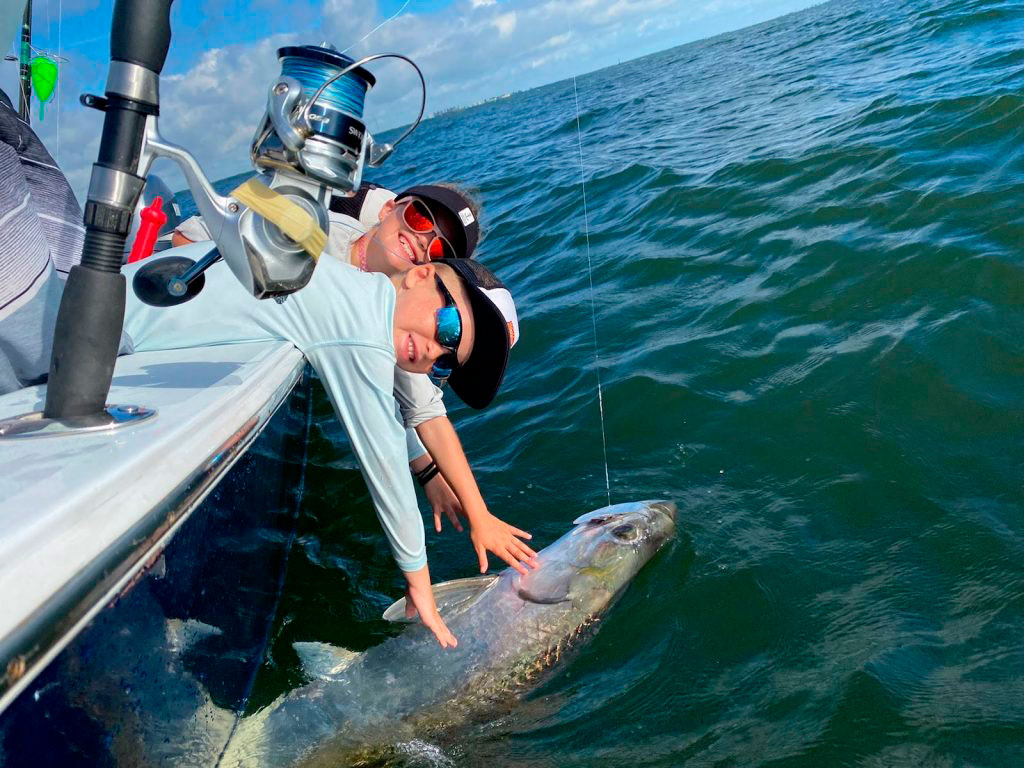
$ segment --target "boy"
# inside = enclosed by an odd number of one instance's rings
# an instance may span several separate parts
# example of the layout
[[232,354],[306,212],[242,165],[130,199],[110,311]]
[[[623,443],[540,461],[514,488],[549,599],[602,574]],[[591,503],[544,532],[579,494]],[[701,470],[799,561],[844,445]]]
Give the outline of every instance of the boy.
[[[353,197],[334,196],[331,203],[329,240],[322,261],[331,257],[363,270],[394,276],[416,264],[430,263],[432,255],[463,259],[472,257],[479,238],[479,206],[460,189],[447,184],[417,185],[397,195],[383,188],[365,183]],[[530,534],[500,520],[489,512],[444,405],[441,391],[423,375],[411,374],[398,368],[395,377],[395,392],[406,427],[416,429],[409,434],[408,460],[433,509],[435,530],[440,532],[442,513],[448,516],[456,530],[463,530],[457,515],[464,514],[470,522],[470,535],[481,572],[486,572],[488,550],[525,575],[521,556],[525,551],[531,558],[535,553],[519,539],[531,539]],[[178,245],[210,237],[200,217],[192,217],[177,228],[173,242]],[[490,402],[466,401],[471,407],[483,408]]]
[[[518,335],[518,322],[511,294],[495,276],[476,262],[462,259],[419,265],[391,277],[376,273],[364,273],[336,259],[322,258],[308,285],[282,302],[253,300],[222,262],[207,270],[205,289],[189,303],[160,309],[144,304],[128,291],[124,330],[133,352],[276,339],[293,342],[317,370],[338,415],[346,429],[394,555],[407,580],[409,601],[443,647],[453,647],[457,642],[440,617],[431,592],[422,525],[410,477],[404,469],[407,453],[405,433],[394,399],[395,366],[414,374],[447,373],[453,390],[467,402],[487,404],[501,385],[510,348]],[[530,561],[534,552],[512,535],[505,552],[518,561]],[[197,245],[179,250],[180,255],[198,258],[209,246]],[[133,264],[124,270],[129,281],[139,266]]]

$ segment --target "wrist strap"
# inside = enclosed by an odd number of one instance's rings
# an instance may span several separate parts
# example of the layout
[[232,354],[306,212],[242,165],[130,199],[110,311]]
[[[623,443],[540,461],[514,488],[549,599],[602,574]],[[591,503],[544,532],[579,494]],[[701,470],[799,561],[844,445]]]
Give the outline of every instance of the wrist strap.
[[435,462],[432,460],[426,467],[414,474],[418,482],[422,486],[426,486],[433,478],[439,474],[439,470]]

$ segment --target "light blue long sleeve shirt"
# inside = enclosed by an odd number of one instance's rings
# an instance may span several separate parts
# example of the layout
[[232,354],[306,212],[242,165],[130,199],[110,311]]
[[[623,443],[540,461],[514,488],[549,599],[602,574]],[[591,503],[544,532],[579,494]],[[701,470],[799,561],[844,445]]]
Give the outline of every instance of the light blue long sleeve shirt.
[[[432,419],[447,416],[442,391],[432,383],[426,375],[408,373],[396,367],[395,376],[395,395],[407,433],[408,458],[410,462],[426,453],[426,449],[415,431],[416,427]],[[348,264],[349,251],[353,242],[367,232],[376,222],[381,207],[389,200],[394,199],[394,193],[382,188],[377,188],[370,191],[364,201],[360,220],[331,210],[329,215],[330,221],[329,240],[323,255],[325,259],[329,256]],[[201,216],[193,216],[178,226],[177,231],[193,241],[209,241],[211,236]]]
[[[407,462],[406,431],[397,410],[394,392],[396,366],[392,326],[396,296],[392,283],[385,275],[364,273],[333,258],[321,258],[308,285],[282,302],[255,299],[242,287],[222,261],[207,269],[204,289],[192,301],[173,307],[155,308],[136,299],[130,283],[140,265],[130,265],[123,270],[128,281],[125,330],[135,352],[271,340],[290,341],[306,356],[321,378],[335,410],[347,432],[397,564],[404,571],[415,571],[427,565],[424,531]],[[213,244],[199,243],[175,249],[174,254],[198,260]]]

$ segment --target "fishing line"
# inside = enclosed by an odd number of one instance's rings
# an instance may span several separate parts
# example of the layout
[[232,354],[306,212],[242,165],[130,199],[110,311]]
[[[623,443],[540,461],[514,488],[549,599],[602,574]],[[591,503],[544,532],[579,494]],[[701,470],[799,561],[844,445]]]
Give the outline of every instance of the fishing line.
[[[61,83],[62,79],[58,73],[57,84],[57,115],[56,120],[57,124],[57,128],[56,132],[57,136],[57,165],[61,166]],[[58,60],[62,60],[62,4],[63,0],[58,0]]]
[[402,6],[390,17],[381,23],[365,35],[359,40],[350,45],[339,53],[344,54],[354,47],[365,41],[369,37],[384,26],[389,23],[400,15],[408,5],[411,0],[405,0]]
[[361,118],[363,114],[366,94],[369,88],[369,83],[361,77],[357,71],[336,79],[330,77],[336,73],[333,68],[325,67],[323,62],[292,56],[286,56],[283,61],[281,76],[291,76],[298,81],[306,93],[318,93],[318,99],[311,99],[311,103],[321,98],[326,103],[338,110]]
[[603,402],[603,396],[601,379],[595,305],[592,264],[589,235],[589,222],[585,184],[584,165],[576,77],[573,75],[573,81],[580,163],[581,183],[583,198],[585,231],[592,320],[595,366],[600,417],[606,486],[606,492],[609,506],[611,505],[610,490],[610,482]]
[[[348,46],[340,53],[343,55],[353,48],[365,41],[372,35],[402,14],[412,0],[406,0],[395,13],[383,21],[367,33],[361,38]],[[425,99],[426,95],[424,91],[423,103],[421,106],[421,117],[424,106],[425,108]],[[418,124],[418,120],[413,124]]]

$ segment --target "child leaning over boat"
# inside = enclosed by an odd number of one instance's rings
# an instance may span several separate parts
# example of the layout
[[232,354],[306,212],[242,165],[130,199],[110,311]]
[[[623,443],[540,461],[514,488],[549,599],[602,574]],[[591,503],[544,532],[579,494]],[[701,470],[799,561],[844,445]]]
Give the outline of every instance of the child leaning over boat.
[[[282,302],[253,300],[222,261],[207,270],[205,290],[188,303],[162,309],[145,305],[128,290],[124,333],[133,352],[279,339],[292,342],[316,369],[347,432],[395,558],[407,581],[409,600],[443,648],[457,643],[438,613],[431,590],[422,523],[409,473],[404,468],[407,456],[406,438],[394,397],[395,365],[409,373],[447,375],[453,390],[468,404],[482,408],[493,399],[502,381],[510,349],[519,332],[513,299],[505,286],[486,268],[469,259],[453,259],[413,266],[393,276],[363,272],[339,259],[323,258],[308,285]],[[535,553],[513,536],[506,550],[518,560],[530,560]],[[178,254],[198,258],[210,245],[200,244],[179,249]],[[130,283],[138,265],[124,269]]]
[[[468,194],[451,185],[420,185],[397,194],[371,184],[364,184],[354,197],[335,196],[331,202],[329,242],[324,252],[365,272],[380,272],[392,277],[415,264],[429,263],[434,258],[471,258],[479,238],[479,208]],[[409,437],[409,465],[424,489],[433,511],[435,530],[440,531],[442,514],[447,515],[457,530],[463,530],[457,515],[462,512],[470,522],[471,538],[482,572],[486,571],[488,550],[524,574],[522,560],[532,558],[535,552],[516,537],[530,538],[529,534],[498,519],[488,511],[455,430],[447,416],[440,389],[425,375],[408,373],[399,366],[395,372],[395,393]],[[210,238],[200,217],[193,217],[178,227],[171,243],[176,245]],[[482,408],[490,402],[465,400],[471,407]]]

